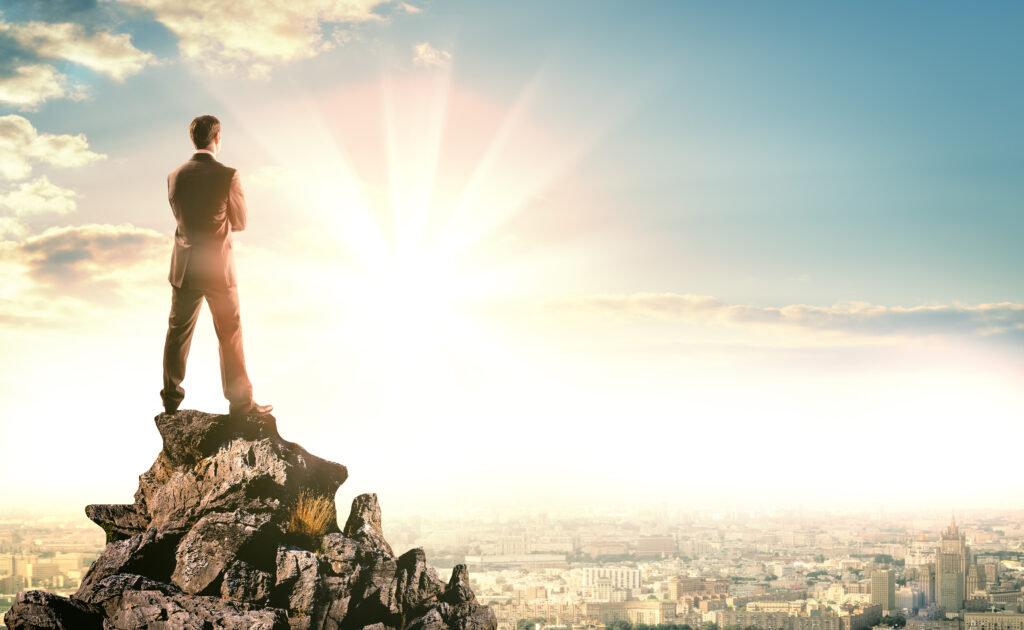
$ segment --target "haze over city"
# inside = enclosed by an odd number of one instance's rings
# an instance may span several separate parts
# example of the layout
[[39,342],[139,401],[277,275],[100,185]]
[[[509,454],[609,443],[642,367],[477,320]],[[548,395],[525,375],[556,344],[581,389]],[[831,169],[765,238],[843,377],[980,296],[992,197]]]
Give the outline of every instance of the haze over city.
[[[1024,438],[1024,285],[1022,248],[1024,64],[1020,3],[781,4],[380,2],[131,0],[0,2],[0,427],[6,448],[0,462],[5,510],[79,512],[85,503],[124,503],[162,445],[151,420],[160,410],[160,363],[170,296],[167,272],[175,223],[167,202],[166,175],[192,154],[187,125],[198,114],[216,114],[223,124],[222,162],[240,170],[249,207],[249,227],[234,237],[247,359],[257,398],[273,403],[282,435],[350,468],[339,504],[362,492],[377,492],[386,512],[670,507],[731,511],[817,508],[867,512],[926,508],[942,514],[1021,508],[1019,446]],[[192,347],[183,408],[225,412],[213,328],[204,310]]]

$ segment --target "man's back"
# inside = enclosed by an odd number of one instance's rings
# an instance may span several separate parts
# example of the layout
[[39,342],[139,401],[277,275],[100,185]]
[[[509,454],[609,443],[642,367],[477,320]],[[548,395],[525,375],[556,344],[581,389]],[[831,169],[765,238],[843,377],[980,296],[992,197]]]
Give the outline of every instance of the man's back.
[[244,230],[246,222],[246,205],[237,171],[220,163],[210,153],[198,152],[168,176],[168,198],[177,223],[169,280],[176,287],[189,286],[195,288],[236,285],[230,232]]

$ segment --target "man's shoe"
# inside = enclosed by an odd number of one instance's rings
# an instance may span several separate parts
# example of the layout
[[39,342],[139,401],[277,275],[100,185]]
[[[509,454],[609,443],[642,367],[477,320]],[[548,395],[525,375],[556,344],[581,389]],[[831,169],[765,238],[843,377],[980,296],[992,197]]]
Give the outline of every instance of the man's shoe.
[[260,405],[254,402],[251,402],[248,407],[234,408],[229,408],[229,414],[233,416],[263,416],[269,414],[273,409],[273,405]]

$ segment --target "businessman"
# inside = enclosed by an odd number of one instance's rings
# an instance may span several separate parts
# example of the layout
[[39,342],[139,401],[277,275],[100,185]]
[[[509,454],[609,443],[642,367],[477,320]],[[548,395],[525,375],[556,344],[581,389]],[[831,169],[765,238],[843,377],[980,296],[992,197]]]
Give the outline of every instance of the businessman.
[[196,150],[189,160],[168,175],[168,199],[177,223],[169,277],[172,288],[172,299],[163,360],[163,386],[161,396],[166,414],[176,412],[184,397],[183,380],[192,337],[203,300],[208,304],[218,339],[223,390],[232,415],[267,415],[272,409],[272,405],[258,405],[253,401],[251,384],[245,366],[231,232],[244,230],[246,223],[246,204],[237,170],[224,165],[216,159],[221,149],[222,141],[220,122],[215,116],[205,115],[194,119],[190,126],[190,135]]

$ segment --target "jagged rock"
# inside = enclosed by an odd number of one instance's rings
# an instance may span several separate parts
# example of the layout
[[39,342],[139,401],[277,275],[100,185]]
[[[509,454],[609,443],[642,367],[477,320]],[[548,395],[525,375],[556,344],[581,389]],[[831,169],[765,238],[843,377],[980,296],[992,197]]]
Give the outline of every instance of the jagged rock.
[[224,573],[221,589],[221,597],[235,601],[244,602],[262,606],[268,603],[274,580],[270,573],[260,570],[246,562],[238,560],[232,563]]
[[172,582],[186,593],[193,595],[203,593],[212,588],[216,593],[220,590],[217,582],[229,565],[244,551],[249,552],[244,559],[253,559],[266,567],[273,555],[280,533],[270,522],[270,515],[264,514],[255,515],[240,511],[228,513],[211,513],[204,516],[182,539],[177,548],[175,569],[171,577]]
[[[279,437],[274,418],[237,418],[185,411],[155,418],[164,445],[151,468],[140,476],[135,505],[90,505],[85,511],[107,534],[108,544],[70,600],[39,592],[21,593],[5,619],[11,628],[78,628],[181,630],[199,629],[328,630],[496,630],[494,614],[474,598],[464,566],[457,567],[447,586],[427,564],[423,549],[413,549],[397,557],[383,536],[381,510],[375,494],[356,496],[343,533],[338,528],[333,496],[348,474],[343,466],[312,456],[301,447]],[[289,531],[298,498],[307,492],[328,498],[331,519],[324,532]]]
[[368,558],[361,557],[360,562],[367,562],[361,568],[352,590],[352,601],[344,624],[346,628],[361,628],[379,621],[395,626],[401,625],[402,608],[398,595],[397,562],[393,557],[382,554]]
[[[331,498],[348,476],[344,466],[312,455],[300,446],[282,439],[277,432],[276,421],[271,415],[259,418],[222,416],[187,410],[172,414],[159,414],[156,423],[163,439],[163,449],[151,469],[141,476],[135,504],[157,529],[186,529],[208,513],[242,510],[252,513],[279,513],[281,506],[290,504],[305,489]],[[329,531],[338,532],[337,523],[332,523]]]
[[323,630],[340,630],[347,614],[351,598],[351,590],[352,576],[341,577],[327,576],[321,576],[319,596],[323,603],[314,611],[313,627]]
[[376,493],[358,495],[353,501],[351,511],[343,531],[345,536],[353,539],[370,550],[390,556],[394,556],[394,552],[385,539],[383,533],[381,512]]
[[434,599],[445,590],[445,584],[437,575],[435,570],[427,566],[425,554],[422,548],[415,548],[408,551],[397,560],[397,576],[396,591],[402,610],[410,610],[421,605],[430,600]]
[[465,565],[460,564],[455,567],[448,585],[439,597],[440,603],[429,602],[420,606],[409,615],[405,630],[494,630],[497,625],[496,617],[490,608],[479,604],[470,588],[468,571]]
[[172,585],[155,581],[137,574],[121,574],[106,577],[98,582],[87,594],[87,599],[74,598],[102,611],[108,616],[112,615],[119,606],[121,597],[125,591],[134,590],[150,590],[159,591],[167,595],[171,595],[180,592],[178,588]]
[[103,625],[103,617],[97,610],[83,603],[46,592],[36,590],[19,592],[11,607],[4,616],[4,623],[9,630],[76,630],[101,629]]
[[311,552],[292,547],[279,547],[277,551],[276,578],[274,589],[274,602],[300,615],[308,615],[312,613],[319,583],[319,564],[317,555]]
[[103,628],[111,630],[135,630],[143,628],[185,630],[206,630],[210,628],[229,630],[285,630],[290,627],[284,610],[272,608],[253,609],[246,605],[209,596],[190,596],[183,594],[168,594],[154,590],[126,591],[122,594],[117,610],[107,618]]
[[174,566],[174,556],[173,551],[178,541],[178,536],[171,533],[162,535],[151,529],[141,534],[137,534],[127,539],[108,544],[98,558],[93,562],[73,597],[86,602],[93,601],[93,592],[102,580],[110,576],[125,573],[141,575],[160,582],[168,582]]
[[321,556],[326,559],[335,574],[340,575],[352,572],[357,565],[357,559],[359,552],[359,545],[356,541],[341,534],[327,534],[323,539]]
[[146,530],[148,526],[148,520],[138,512],[134,504],[118,504],[114,505],[88,505],[85,509],[87,516],[101,527],[106,534],[106,542],[110,543],[129,538]]
[[453,569],[453,573],[442,597],[443,601],[456,605],[476,601],[475,596],[470,587],[468,570],[465,564],[459,564]]
[[447,627],[443,618],[438,608],[429,608],[424,613],[408,622],[403,630],[445,630]]

